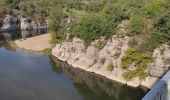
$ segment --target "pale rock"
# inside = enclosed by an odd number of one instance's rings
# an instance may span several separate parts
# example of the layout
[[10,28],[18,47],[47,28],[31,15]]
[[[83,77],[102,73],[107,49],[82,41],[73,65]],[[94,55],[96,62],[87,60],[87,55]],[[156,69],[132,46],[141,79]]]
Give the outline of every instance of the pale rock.
[[87,48],[86,55],[87,60],[88,59],[92,59],[97,58],[98,54],[98,50],[93,46],[91,46]]
[[155,83],[160,79],[156,77],[147,77],[146,79],[141,82],[141,85],[146,87],[150,89],[152,88]]
[[140,81],[139,78],[135,78],[127,82],[128,87],[129,86],[138,87],[140,85]]
[[164,67],[164,60],[162,55],[157,55],[157,57],[155,59],[155,67]]
[[154,67],[152,68],[150,68],[149,71],[150,75],[154,77],[161,77],[165,74],[164,70],[165,72],[164,68]]

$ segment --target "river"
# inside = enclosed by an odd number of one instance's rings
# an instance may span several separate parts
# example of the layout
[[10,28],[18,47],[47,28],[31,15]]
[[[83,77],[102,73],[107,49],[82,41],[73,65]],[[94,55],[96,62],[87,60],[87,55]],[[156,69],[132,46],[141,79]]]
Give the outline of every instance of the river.
[[0,100],[139,100],[146,94],[147,90],[142,88],[134,88],[111,81],[105,78],[95,74],[83,71],[79,69],[76,69],[70,66],[66,63],[60,61],[53,57],[46,56],[41,54],[37,54],[23,51],[19,49],[12,48],[8,42],[1,42],[0,45]]

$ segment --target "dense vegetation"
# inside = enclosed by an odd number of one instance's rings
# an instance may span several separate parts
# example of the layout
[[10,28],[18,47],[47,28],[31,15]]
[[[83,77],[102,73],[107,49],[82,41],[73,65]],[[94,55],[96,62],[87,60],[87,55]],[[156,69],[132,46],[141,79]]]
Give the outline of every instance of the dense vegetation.
[[[170,0],[1,0],[0,5],[0,17],[6,14],[12,14],[16,16],[19,12],[19,14],[24,17],[29,17],[36,20],[49,19],[49,27],[53,37],[52,42],[53,43],[59,42],[66,39],[69,35],[69,38],[74,37],[78,37],[84,40],[87,46],[94,40],[103,37],[109,38],[113,35],[129,36],[134,38],[129,42],[131,47],[126,53],[126,54],[122,59],[122,68],[128,69],[132,63],[136,70],[129,70],[129,72],[123,74],[123,77],[129,80],[137,76],[142,79],[148,75],[145,71],[146,66],[152,61],[150,53],[160,44],[165,43],[170,44]],[[127,32],[123,33],[118,32],[118,26],[123,20],[128,20],[128,27]],[[71,16],[75,18],[75,19],[69,23],[65,20]],[[113,68],[110,64],[107,69],[112,70]]]
[[146,67],[147,69],[148,64],[150,64],[152,60],[151,54],[147,53],[148,52],[139,51],[135,49],[131,48],[129,48],[126,52],[125,56],[121,58],[123,59],[122,60],[121,65],[123,69],[130,67],[133,67],[130,69],[136,69],[134,70],[130,70],[130,71],[123,74],[123,77],[128,80],[130,80],[134,78],[135,77],[140,77],[138,78],[142,80],[149,75],[147,74],[149,73],[145,72]]

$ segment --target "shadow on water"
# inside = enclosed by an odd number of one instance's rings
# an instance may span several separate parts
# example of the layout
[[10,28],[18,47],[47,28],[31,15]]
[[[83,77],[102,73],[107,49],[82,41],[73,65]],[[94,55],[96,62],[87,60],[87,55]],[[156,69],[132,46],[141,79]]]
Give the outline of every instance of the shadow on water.
[[25,30],[19,30],[4,32],[0,32],[0,41],[6,41],[20,39],[26,39],[28,37],[36,36],[42,34],[47,33],[47,29],[45,28],[41,28],[43,29],[31,29],[27,30],[29,29]]
[[[112,81],[103,77],[99,75],[97,75],[93,73],[88,72],[75,68],[71,67],[66,63],[55,59],[57,58],[51,57],[50,63],[51,63],[53,67],[51,68],[54,70],[58,73],[62,73],[63,72],[65,73],[73,80],[74,86],[78,91],[79,94],[83,96],[84,100],[139,100],[145,95],[148,90],[148,89],[140,87],[139,88],[135,88],[129,87],[125,85],[123,85],[119,83]],[[54,61],[56,62],[53,62]]]

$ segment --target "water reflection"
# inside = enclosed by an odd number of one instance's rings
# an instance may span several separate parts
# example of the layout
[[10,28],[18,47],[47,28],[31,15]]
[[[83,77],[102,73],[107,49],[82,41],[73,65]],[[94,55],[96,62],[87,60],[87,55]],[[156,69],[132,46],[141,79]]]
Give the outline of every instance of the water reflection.
[[43,28],[41,29],[37,29],[23,30],[18,30],[14,31],[4,32],[0,33],[0,40],[7,41],[5,40],[9,40],[22,39],[20,38],[25,39],[28,37],[34,36],[42,34],[47,33],[47,28]]
[[[77,90],[78,90],[79,94],[83,96],[84,100],[139,100],[143,97],[146,92],[146,91],[140,88],[134,88],[128,87],[124,85],[120,84],[116,82],[111,81],[105,78],[95,74],[86,72],[79,69],[74,68],[70,66],[66,63],[62,62],[58,60],[54,60],[56,61],[56,67],[53,62],[53,69],[57,71],[59,73],[61,73],[61,70],[65,73],[73,80],[74,86]],[[53,59],[55,59],[54,57]]]
[[91,73],[86,72],[69,66],[68,64],[55,59],[55,58],[45,56],[36,54],[22,52],[18,50],[11,51],[10,44],[6,43],[0,43],[0,96],[0,100],[140,100],[143,95],[147,92],[140,88],[132,88],[113,82],[98,75]]

